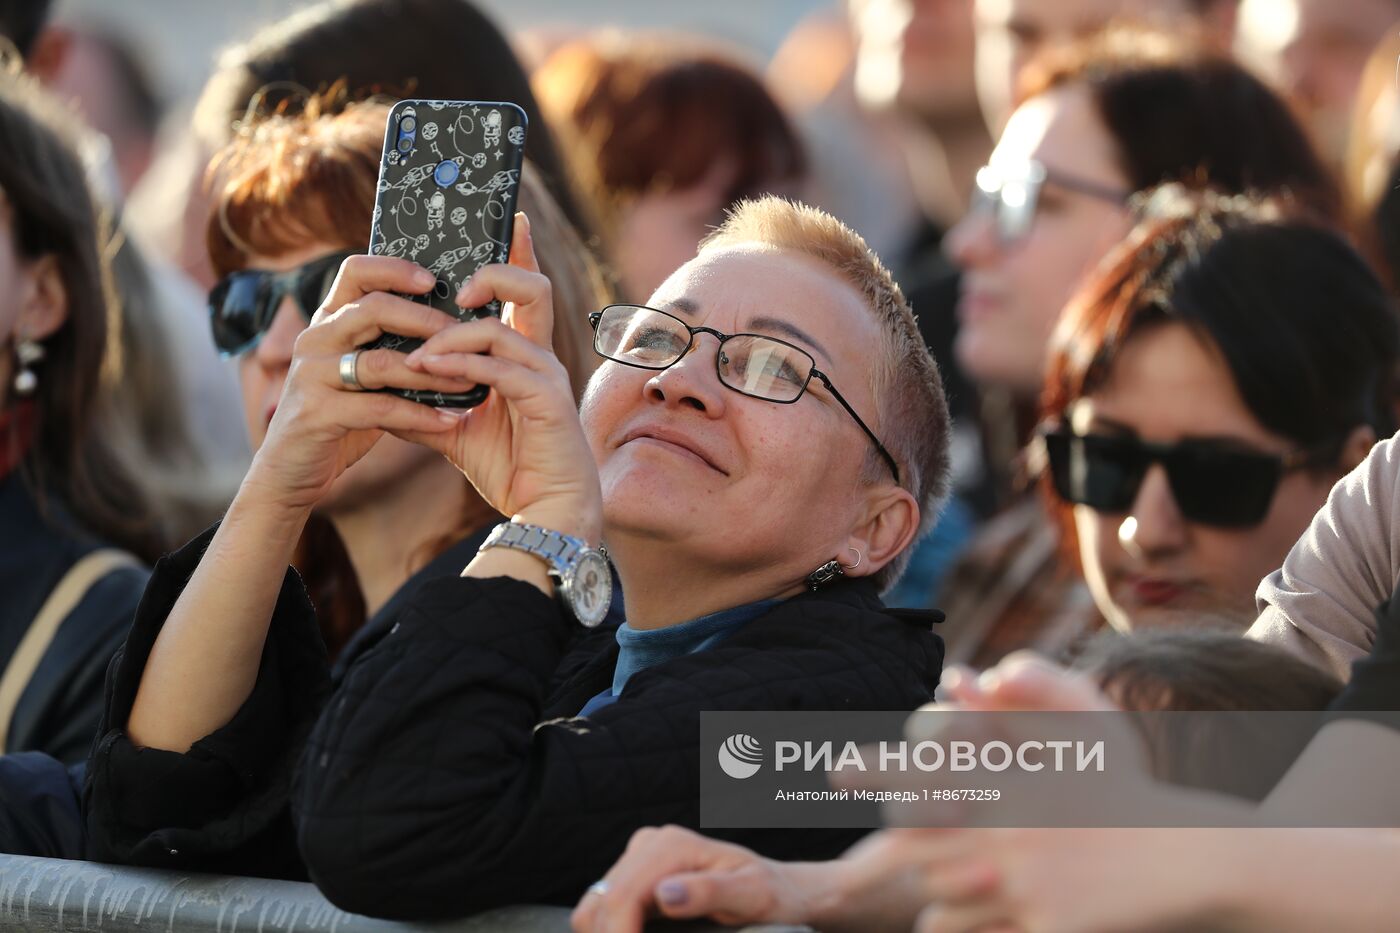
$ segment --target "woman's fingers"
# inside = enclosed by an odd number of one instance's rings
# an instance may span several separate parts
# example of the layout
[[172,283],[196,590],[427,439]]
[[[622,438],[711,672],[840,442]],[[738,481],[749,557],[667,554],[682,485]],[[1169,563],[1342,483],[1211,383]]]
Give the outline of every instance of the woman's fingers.
[[313,319],[314,324],[334,313],[343,306],[374,292],[398,292],[406,294],[423,294],[435,285],[435,277],[424,268],[408,260],[383,256],[358,255],[349,257],[344,261],[325,300]]
[[533,250],[528,223],[523,214],[518,214],[516,220],[517,235],[524,233],[518,250],[513,246],[510,264],[490,264],[478,270],[460,291],[456,299],[458,305],[465,308],[481,307],[494,299],[504,303],[503,318],[510,327],[522,334],[538,346],[548,348],[552,346],[553,315],[552,288],[549,279],[539,272]]
[[[391,388],[450,393],[460,393],[478,384],[468,378],[443,371],[423,371],[411,368],[404,363],[405,355],[397,350],[381,349],[359,351],[355,363],[355,379],[365,391]],[[338,356],[334,362],[335,371],[327,374],[327,381],[340,387],[339,362]]]
[[421,347],[409,354],[406,363],[413,368],[425,368],[430,357],[441,359],[451,354],[486,354],[516,363],[540,373],[554,374],[560,370],[560,364],[551,351],[538,345],[527,337],[494,318],[484,318],[448,327],[427,339]]
[[1063,668],[1049,659],[1030,651],[1018,651],[1006,657],[995,667],[983,673],[978,682],[988,701],[988,707],[1003,710],[1086,711],[1117,711],[1116,706],[1088,675]]
[[351,430],[382,430],[398,434],[407,433],[436,434],[456,427],[461,422],[461,413],[437,409],[385,393],[342,393],[337,402],[336,422],[342,427]]
[[770,921],[777,898],[768,875],[749,866],[735,871],[716,870],[680,873],[664,879],[655,886],[653,897],[663,915],[675,919],[711,917],[721,918],[726,925]]
[[713,870],[725,871],[734,865],[757,860],[757,856],[733,845],[706,838],[695,832],[672,826],[643,828],[634,833],[623,855],[604,877],[605,892],[585,894],[571,917],[574,929],[583,933],[639,933],[646,917],[658,905],[655,899],[659,883],[672,875]]
[[512,242],[512,246],[509,258],[509,264],[533,273],[539,273],[540,270],[534,248],[531,225],[527,215],[522,211],[515,213]]
[[346,351],[370,342],[387,333],[423,339],[459,323],[456,318],[428,305],[383,292],[376,292],[362,296],[342,306],[333,314],[308,327],[298,338],[298,347]]

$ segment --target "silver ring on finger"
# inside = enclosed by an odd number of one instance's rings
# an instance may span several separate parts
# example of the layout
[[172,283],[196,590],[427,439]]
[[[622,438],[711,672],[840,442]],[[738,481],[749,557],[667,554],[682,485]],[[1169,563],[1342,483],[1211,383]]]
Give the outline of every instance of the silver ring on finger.
[[357,367],[359,357],[364,350],[356,349],[341,356],[339,362],[339,377],[342,384],[346,389],[353,391],[363,391],[364,389],[357,376]]
[[601,896],[607,894],[610,886],[606,880],[600,880],[590,885],[586,891],[586,895],[596,895]]

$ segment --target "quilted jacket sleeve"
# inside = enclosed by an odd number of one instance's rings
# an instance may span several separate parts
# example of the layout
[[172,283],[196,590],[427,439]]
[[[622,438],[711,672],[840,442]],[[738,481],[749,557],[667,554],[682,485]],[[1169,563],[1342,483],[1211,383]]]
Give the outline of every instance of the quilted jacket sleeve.
[[305,878],[294,842],[288,804],[291,776],[301,747],[329,690],[328,663],[311,604],[297,574],[289,568],[279,594],[254,691],[230,722],[181,753],[135,746],[124,731],[148,656],[165,620],[208,545],[212,529],[157,563],[123,647],[113,657],[106,682],[106,703],[84,786],[83,811],[88,834],[87,857],[99,861],[270,877]]
[[[861,631],[824,642],[822,618],[802,618],[780,631],[761,620],[719,647],[634,674],[620,698],[591,717],[541,721],[548,685],[569,637],[569,626],[554,602],[526,583],[500,578],[441,580],[425,585],[391,634],[350,669],[316,726],[298,772],[294,808],[302,854],[311,877],[333,903],[353,912],[415,920],[447,918],[510,903],[571,903],[612,865],[638,827],[673,822],[698,828],[699,713],[711,709],[910,708],[931,694],[938,677],[937,639],[927,631],[899,646],[884,645],[885,657],[859,653]],[[859,837],[858,831],[757,832],[737,840],[779,857],[832,858]],[[887,616],[879,616],[885,630],[904,628]]]

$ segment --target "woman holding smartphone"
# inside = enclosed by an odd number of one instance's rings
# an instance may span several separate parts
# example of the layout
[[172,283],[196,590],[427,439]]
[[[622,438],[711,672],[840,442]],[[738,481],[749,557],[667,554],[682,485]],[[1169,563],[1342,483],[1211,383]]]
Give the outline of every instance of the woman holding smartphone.
[[[212,264],[224,278],[211,292],[212,331],[221,351],[237,358],[245,417],[254,447],[264,448],[272,419],[282,403],[296,342],[330,288],[346,256],[363,253],[368,242],[387,104],[353,103],[334,113],[329,100],[312,102],[300,115],[271,117],[245,131],[220,153],[213,167],[215,207],[207,232]],[[459,572],[500,517],[439,454],[398,438],[383,437],[369,454],[325,489],[292,545],[292,558],[311,597],[317,634],[312,650],[338,662],[331,679],[384,634],[404,598],[427,580]],[[521,205],[533,212],[541,262],[551,271],[561,309],[554,346],[574,385],[581,386],[596,364],[586,339],[586,312],[607,300],[601,277],[562,214],[528,167],[521,180]],[[210,754],[238,730],[232,724],[156,778],[138,763],[131,776],[147,784],[151,798],[186,794],[190,829],[217,838],[219,821],[233,811],[224,804],[227,787],[209,779]],[[264,840],[269,827],[287,827],[285,790],[264,785],[242,814],[248,836]],[[163,561],[150,593],[178,589],[210,543],[210,531]],[[271,731],[249,745],[297,743],[287,719],[278,715]],[[128,641],[136,645],[161,619],[140,613]],[[269,861],[296,851],[294,846],[256,845]],[[209,671],[190,670],[188,676],[210,684]],[[280,873],[271,862],[242,869]],[[271,650],[264,663],[291,663]],[[324,691],[325,665],[318,661],[319,683]],[[128,609],[128,620],[141,590],[138,585]]]
[[[456,297],[462,307],[508,301],[507,318],[460,323],[395,295],[428,289],[423,270],[404,260],[370,256],[348,259],[311,327],[297,338],[282,396],[243,488],[202,556],[193,549],[159,572],[115,676],[105,731],[95,750],[87,799],[93,857],[145,864],[294,875],[303,869],[338,906],[387,917],[441,918],[514,902],[570,903],[605,871],[636,827],[666,819],[698,825],[699,718],[702,710],[909,709],[931,697],[942,661],[930,614],[884,611],[877,594],[899,574],[908,544],[930,523],[947,482],[947,413],[937,372],[897,286],[858,236],[822,212],[774,198],[746,204],[644,305],[612,305],[590,315],[600,365],[577,408],[567,374],[548,347],[555,322],[553,285],[536,267],[529,223],[518,218],[510,264],[484,266]],[[423,583],[394,610],[388,632],[345,670],[329,700],[311,606],[286,566],[307,516],[384,432],[444,453],[505,521],[456,575]],[[773,855],[841,852],[859,833],[845,829],[743,832],[746,841]],[[489,384],[489,399],[466,414],[438,411],[368,390],[385,386],[449,390]],[[612,592],[599,548],[605,536],[628,602],[616,633],[596,626]],[[412,355],[356,349],[382,331],[428,338]],[[296,771],[292,821],[251,822],[261,800],[281,800]],[[171,792],[176,768],[191,784]]]

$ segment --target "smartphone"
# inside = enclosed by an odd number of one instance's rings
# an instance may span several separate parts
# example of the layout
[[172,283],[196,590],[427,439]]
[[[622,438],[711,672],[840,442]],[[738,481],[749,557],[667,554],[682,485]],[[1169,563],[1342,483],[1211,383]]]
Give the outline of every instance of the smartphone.
[[[411,300],[426,303],[464,321],[501,313],[498,301],[474,309],[460,309],[453,300],[463,284],[483,265],[508,261],[527,128],[526,114],[514,103],[469,101],[403,100],[393,106],[388,116],[370,238],[369,254],[403,257],[427,268],[438,278],[433,290],[424,295],[403,295]],[[465,393],[451,394],[390,388],[385,391],[440,408],[471,408],[485,399],[489,389],[480,385]],[[415,338],[386,334],[365,346],[390,348],[408,353],[422,343]]]

